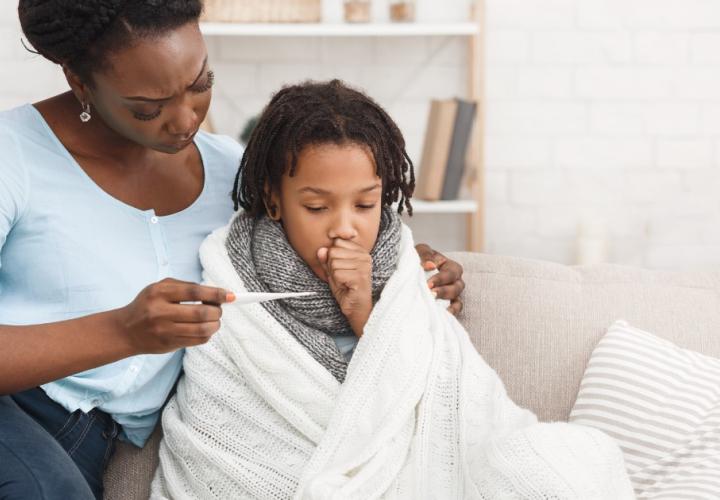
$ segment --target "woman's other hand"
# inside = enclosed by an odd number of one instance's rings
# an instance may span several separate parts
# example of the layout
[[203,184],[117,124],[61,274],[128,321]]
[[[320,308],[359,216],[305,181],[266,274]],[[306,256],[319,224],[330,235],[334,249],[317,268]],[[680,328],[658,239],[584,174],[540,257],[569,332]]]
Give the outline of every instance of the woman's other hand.
[[449,259],[426,244],[417,244],[416,249],[420,257],[423,268],[428,271],[437,269],[438,273],[432,276],[428,281],[428,286],[436,293],[438,298],[450,300],[451,303],[448,309],[453,315],[459,314],[463,308],[463,304],[460,296],[465,287],[465,283],[462,279],[463,269],[459,263]]

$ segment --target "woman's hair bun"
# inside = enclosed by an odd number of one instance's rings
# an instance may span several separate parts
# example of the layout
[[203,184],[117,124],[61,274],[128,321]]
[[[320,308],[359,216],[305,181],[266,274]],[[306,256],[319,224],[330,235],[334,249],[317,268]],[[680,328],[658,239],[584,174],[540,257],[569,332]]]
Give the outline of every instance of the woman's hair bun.
[[27,39],[39,54],[54,62],[61,64],[69,63],[86,52],[96,39],[103,34],[116,19],[126,0],[20,0],[18,9],[21,26]]

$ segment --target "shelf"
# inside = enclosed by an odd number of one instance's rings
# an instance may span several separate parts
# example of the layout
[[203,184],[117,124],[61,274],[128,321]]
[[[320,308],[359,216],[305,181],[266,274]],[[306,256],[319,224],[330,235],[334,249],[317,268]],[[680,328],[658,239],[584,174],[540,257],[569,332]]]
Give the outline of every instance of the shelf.
[[275,37],[279,36],[294,37],[306,36],[325,37],[378,37],[401,36],[468,36],[478,34],[479,29],[478,24],[470,22],[434,23],[364,23],[360,24],[342,23],[233,23],[203,22],[200,24],[202,33],[207,36],[264,36]]
[[439,214],[473,213],[477,211],[478,203],[473,200],[458,200],[436,201],[435,202],[412,199],[413,213],[418,214],[432,213]]

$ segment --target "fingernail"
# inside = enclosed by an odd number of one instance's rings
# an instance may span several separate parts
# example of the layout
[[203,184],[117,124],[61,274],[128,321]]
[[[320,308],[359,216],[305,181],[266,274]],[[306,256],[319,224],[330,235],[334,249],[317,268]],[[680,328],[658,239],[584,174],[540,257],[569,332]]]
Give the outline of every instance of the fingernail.
[[432,296],[433,296],[436,300],[438,295],[436,291],[431,291]]
[[226,302],[231,302],[235,301],[236,297],[234,293],[232,292],[227,292],[226,295]]
[[430,282],[429,281],[428,286],[430,289],[434,288],[435,284],[434,282]]

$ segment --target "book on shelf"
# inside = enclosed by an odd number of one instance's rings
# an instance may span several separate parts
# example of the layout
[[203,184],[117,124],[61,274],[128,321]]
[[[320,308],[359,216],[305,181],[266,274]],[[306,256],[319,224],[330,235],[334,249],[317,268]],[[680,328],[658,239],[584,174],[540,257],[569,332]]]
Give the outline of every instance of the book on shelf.
[[467,153],[477,108],[476,102],[459,99],[450,99],[448,100],[435,100],[431,102],[415,196],[416,198],[429,201],[450,200],[457,199],[465,173]]
[[441,200],[450,200],[457,199],[460,190],[461,182],[465,173],[467,153],[476,112],[476,103],[474,102],[458,99],[457,111],[453,129],[452,140],[448,156],[441,196]]
[[425,135],[418,179],[414,196],[419,199],[437,201],[441,197],[446,165],[452,139],[453,127],[457,111],[457,102],[453,100],[431,100],[429,115]]

